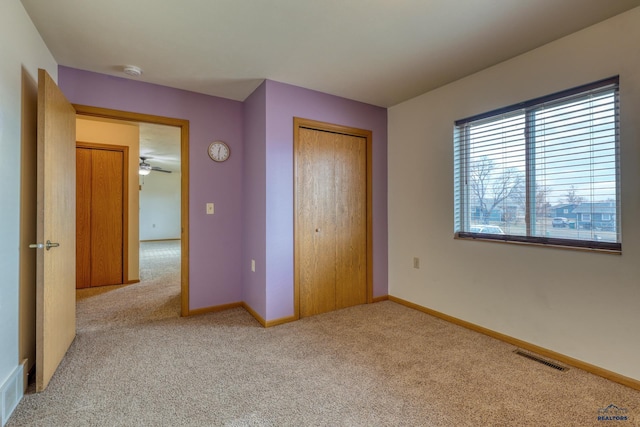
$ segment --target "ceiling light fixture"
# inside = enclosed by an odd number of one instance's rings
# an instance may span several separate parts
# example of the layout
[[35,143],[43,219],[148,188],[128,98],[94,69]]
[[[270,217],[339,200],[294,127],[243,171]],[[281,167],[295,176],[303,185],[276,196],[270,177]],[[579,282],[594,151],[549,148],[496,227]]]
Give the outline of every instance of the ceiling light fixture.
[[142,75],[142,69],[139,67],[132,65],[128,65],[124,66],[124,73],[130,76],[134,77],[138,77]]
[[145,176],[150,174],[152,167],[151,165],[143,161],[139,164],[139,175]]

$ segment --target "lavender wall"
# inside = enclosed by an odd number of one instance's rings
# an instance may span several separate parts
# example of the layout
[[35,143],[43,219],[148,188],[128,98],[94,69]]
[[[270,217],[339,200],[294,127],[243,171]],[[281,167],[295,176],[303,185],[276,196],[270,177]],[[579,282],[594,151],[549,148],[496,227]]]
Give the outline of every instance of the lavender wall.
[[[72,103],[189,120],[190,124],[189,160],[190,166],[189,218],[190,230],[189,260],[190,264],[190,310],[242,301],[242,272],[238,261],[242,255],[242,219],[243,139],[243,104],[239,102],[156,85],[69,68],[60,66],[59,71],[59,86]],[[229,143],[232,155],[226,163],[213,163],[206,154],[209,143],[218,139]],[[206,215],[205,206],[207,202],[215,202],[215,212],[214,216]]]
[[[71,102],[100,107],[190,120],[190,201],[190,310],[244,301],[267,321],[293,316],[293,116],[371,130],[373,134],[373,217],[374,297],[386,295],[388,291],[387,271],[387,113],[385,109],[302,88],[267,80],[243,103],[156,85],[69,68],[60,66],[58,84]],[[220,164],[211,162],[206,153],[209,143],[218,138],[230,144],[232,155],[228,161]],[[212,217],[205,214],[206,202],[215,202],[217,212]],[[250,271],[252,258],[256,261],[256,273]]]
[[[244,232],[243,237],[243,256],[240,262],[243,276],[243,301],[265,319],[266,313],[266,225],[265,217],[266,211],[266,84],[265,81],[244,101],[244,146],[243,209]],[[256,272],[251,272],[251,259],[256,260]]]
[[374,267],[373,276],[374,297],[388,294],[387,232],[387,109],[381,108],[298,87],[266,80],[266,249],[267,320],[273,320],[293,315],[293,124],[293,116],[370,130],[373,134],[373,249]]

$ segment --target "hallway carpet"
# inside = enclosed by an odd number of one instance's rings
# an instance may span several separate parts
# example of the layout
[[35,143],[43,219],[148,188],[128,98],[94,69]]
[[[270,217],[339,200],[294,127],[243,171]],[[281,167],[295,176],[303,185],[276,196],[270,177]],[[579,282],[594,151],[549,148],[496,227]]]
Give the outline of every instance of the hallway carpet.
[[[514,354],[514,347],[389,301],[354,307],[266,329],[241,308],[186,318],[179,318],[179,271],[171,255],[158,256],[146,262],[140,283],[78,301],[78,335],[45,393],[28,392],[10,420],[8,426],[595,426],[640,426],[640,392],[573,368],[564,373]],[[605,422],[597,420],[612,403],[628,420]]]

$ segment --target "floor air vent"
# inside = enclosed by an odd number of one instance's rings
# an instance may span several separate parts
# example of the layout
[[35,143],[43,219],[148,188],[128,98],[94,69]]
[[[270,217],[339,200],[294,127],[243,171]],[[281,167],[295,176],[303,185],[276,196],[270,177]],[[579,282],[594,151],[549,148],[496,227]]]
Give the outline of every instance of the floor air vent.
[[515,349],[514,353],[532,360],[550,367],[557,370],[564,372],[568,370],[569,368],[560,365],[550,361],[544,359],[539,356],[524,351],[519,349]]

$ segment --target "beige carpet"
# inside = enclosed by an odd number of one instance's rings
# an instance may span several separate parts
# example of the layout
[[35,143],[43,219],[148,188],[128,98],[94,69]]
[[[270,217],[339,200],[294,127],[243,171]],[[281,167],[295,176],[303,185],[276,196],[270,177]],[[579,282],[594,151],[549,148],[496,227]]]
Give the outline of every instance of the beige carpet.
[[[264,330],[243,308],[188,318],[179,318],[179,276],[171,255],[147,259],[141,283],[78,301],[78,336],[45,393],[26,395],[7,425],[12,426],[531,426],[640,426],[640,392],[575,369],[563,373],[512,353],[514,347],[391,302],[359,306]],[[627,421],[597,421],[610,404],[616,405]]]

